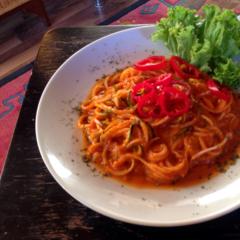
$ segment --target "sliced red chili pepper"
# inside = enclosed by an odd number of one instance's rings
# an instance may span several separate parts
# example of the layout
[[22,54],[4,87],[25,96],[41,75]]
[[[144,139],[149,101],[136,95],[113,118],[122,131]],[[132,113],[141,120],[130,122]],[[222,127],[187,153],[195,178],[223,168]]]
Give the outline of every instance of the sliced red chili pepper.
[[162,93],[158,95],[157,94],[157,98],[156,103],[153,109],[152,113],[152,117],[154,118],[158,118],[162,117],[166,115],[164,108],[162,104],[163,103],[163,99],[164,95]]
[[137,111],[139,116],[143,118],[148,118],[152,117],[154,109],[156,105],[156,96],[153,92],[151,93],[150,93],[141,97],[138,101],[137,106]]
[[212,92],[211,93],[220,99],[222,99],[226,101],[229,101],[230,99],[230,94],[229,90],[225,87],[223,87],[221,88],[219,84],[215,81],[212,79],[208,79],[207,82],[208,89]]
[[138,115],[143,118],[157,118],[161,117],[165,115],[164,110],[164,109],[160,103],[161,103],[163,95],[157,95],[153,92],[149,94],[144,96],[140,99],[139,98],[137,109]]
[[172,74],[162,74],[161,76],[149,79],[137,84],[134,88],[132,92],[132,98],[137,104],[137,112],[140,118],[156,118],[164,116],[175,117],[179,116],[185,113],[189,110],[190,106],[190,100],[189,96],[190,92],[190,87],[186,82],[179,80],[174,80]]
[[191,87],[186,81],[180,80],[175,80],[172,85],[172,86],[181,91],[187,94],[188,95],[190,95],[191,91]]
[[135,64],[135,68],[138,70],[145,71],[154,70],[158,70],[166,68],[167,64],[167,61],[165,57],[163,56],[151,56],[151,57],[144,59],[140,61]]
[[173,87],[165,87],[164,90],[162,101],[162,105],[164,113],[169,116],[172,117],[176,117],[181,115],[189,111],[190,107],[190,101],[188,96],[183,92]]
[[173,79],[172,74],[162,74],[161,76],[148,79],[142,82],[137,84],[133,89],[132,93],[132,97],[133,101],[138,102],[138,100],[142,95],[150,93],[152,91],[154,91],[154,89],[158,90],[158,91],[162,89],[163,86],[168,86],[172,83]]
[[169,61],[170,65],[173,69],[178,77],[185,79],[192,78],[199,78],[201,73],[194,65],[190,64],[184,60],[177,56],[172,56]]
[[174,80],[172,74],[163,74],[161,75],[147,80],[147,82],[154,84],[155,88],[155,89],[159,90],[166,86],[167,86],[171,85]]
[[138,102],[139,98],[144,95],[149,93],[154,90],[153,89],[153,88],[151,84],[145,81],[140,83],[139,83],[133,88],[132,95],[132,99],[134,102]]

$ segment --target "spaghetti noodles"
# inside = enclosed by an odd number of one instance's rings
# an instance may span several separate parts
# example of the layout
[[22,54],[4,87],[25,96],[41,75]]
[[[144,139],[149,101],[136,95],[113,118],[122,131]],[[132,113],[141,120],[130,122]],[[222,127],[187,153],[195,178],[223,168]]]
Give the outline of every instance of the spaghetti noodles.
[[[97,81],[86,100],[81,105],[81,113],[77,125],[82,131],[85,138],[85,154],[88,159],[96,164],[102,172],[123,178],[132,175],[140,175],[144,180],[159,184],[173,182],[185,177],[191,169],[198,165],[217,163],[220,158],[224,158],[224,154],[233,154],[236,148],[236,143],[240,139],[239,135],[240,125],[239,121],[240,109],[240,102],[237,95],[227,89],[215,86],[216,94],[213,87],[208,86],[208,76],[202,74],[196,69],[181,63],[180,67],[176,72],[176,62],[173,68],[167,59],[167,64],[156,70],[149,69],[139,70],[137,66],[132,66],[116,72]],[[172,76],[166,88],[162,80],[168,73]],[[147,90],[148,83],[153,84],[156,93],[152,93],[151,87]],[[152,106],[164,97],[157,109]],[[140,97],[145,98],[142,102],[146,105],[140,105]],[[186,78],[178,71],[185,71]],[[156,83],[160,78],[161,82],[156,88]],[[225,98],[220,95],[225,91]],[[155,99],[150,101],[149,92],[151,92],[151,99]],[[149,62],[154,65],[154,59]],[[184,104],[179,103],[184,100]],[[169,94],[170,89],[173,93]]]

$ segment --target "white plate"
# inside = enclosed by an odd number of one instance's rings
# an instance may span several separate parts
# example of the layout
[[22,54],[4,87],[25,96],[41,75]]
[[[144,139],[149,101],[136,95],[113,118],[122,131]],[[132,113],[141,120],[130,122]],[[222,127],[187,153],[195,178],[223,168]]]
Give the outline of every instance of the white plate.
[[106,216],[127,222],[141,225],[158,226],[174,226],[192,224],[212,219],[227,213],[237,208],[240,202],[240,160],[225,173],[211,179],[206,183],[180,189],[139,189],[132,187],[123,186],[118,182],[108,178],[101,177],[91,171],[82,160],[79,152],[80,144],[75,138],[75,126],[77,118],[77,113],[71,109],[77,106],[86,96],[90,88],[94,84],[95,80],[105,74],[111,73],[117,68],[121,68],[152,54],[169,55],[168,50],[160,43],[156,44],[151,42],[150,35],[155,30],[153,26],[147,26],[130,29],[115,33],[95,41],[77,52],[64,63],[51,78],[42,95],[38,108],[36,120],[36,132],[38,145],[44,161],[49,171],[60,185],[73,197],[86,206]]

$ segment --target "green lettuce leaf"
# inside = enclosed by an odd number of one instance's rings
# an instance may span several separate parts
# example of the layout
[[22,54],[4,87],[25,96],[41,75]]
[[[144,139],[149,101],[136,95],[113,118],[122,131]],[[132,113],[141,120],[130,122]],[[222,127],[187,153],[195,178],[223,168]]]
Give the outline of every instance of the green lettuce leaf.
[[231,59],[227,59],[225,63],[222,63],[224,62],[218,64],[214,71],[214,78],[220,82],[221,83],[227,85],[232,88],[237,88],[239,87],[240,71],[240,63],[236,63]]
[[229,86],[236,88],[240,86],[239,64],[231,59],[240,54],[240,23],[237,19],[235,14],[231,11],[226,9],[221,9],[217,6],[213,5],[206,5],[203,9],[204,16],[202,17],[196,15],[196,11],[179,6],[169,9],[167,18],[164,18],[159,21],[156,26],[156,30],[152,36],[153,41],[162,40],[168,48],[169,48],[173,55],[177,55],[200,68],[203,71],[212,74],[216,80]]
[[209,40],[205,39],[204,42],[205,43],[200,43],[196,40],[193,44],[190,51],[190,57],[189,62],[194,65],[198,67],[201,70],[205,72],[209,72],[211,71],[211,67],[209,66],[211,57],[212,57],[212,51],[211,44]]

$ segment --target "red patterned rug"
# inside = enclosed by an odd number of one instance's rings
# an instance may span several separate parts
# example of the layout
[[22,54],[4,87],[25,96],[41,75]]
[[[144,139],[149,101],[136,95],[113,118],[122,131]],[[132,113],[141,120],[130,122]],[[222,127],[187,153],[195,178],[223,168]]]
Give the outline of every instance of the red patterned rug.
[[[27,84],[31,74],[30,70],[19,77],[0,88],[0,175],[11,141],[12,137],[18,117],[21,106],[24,96]],[[197,0],[199,1],[191,0],[150,0],[150,1],[131,11],[119,19],[113,22],[112,24],[137,24],[154,23],[162,17],[166,16],[167,10],[169,7],[173,7],[179,5],[200,10],[203,5],[207,3],[212,3],[217,4],[223,7],[234,9],[238,15],[240,12],[240,4],[239,0]]]
[[167,14],[167,10],[169,7],[173,7],[179,5],[191,8],[197,9],[197,10],[201,8],[207,0],[197,0],[199,1],[191,0],[151,0],[136,9],[130,12],[124,16],[113,23],[114,24],[137,24],[154,23],[156,22]]
[[0,90],[0,173],[3,166],[9,147],[11,140],[15,127],[19,114],[24,97],[26,89],[31,73],[31,71],[27,71],[27,72],[1,87]]

